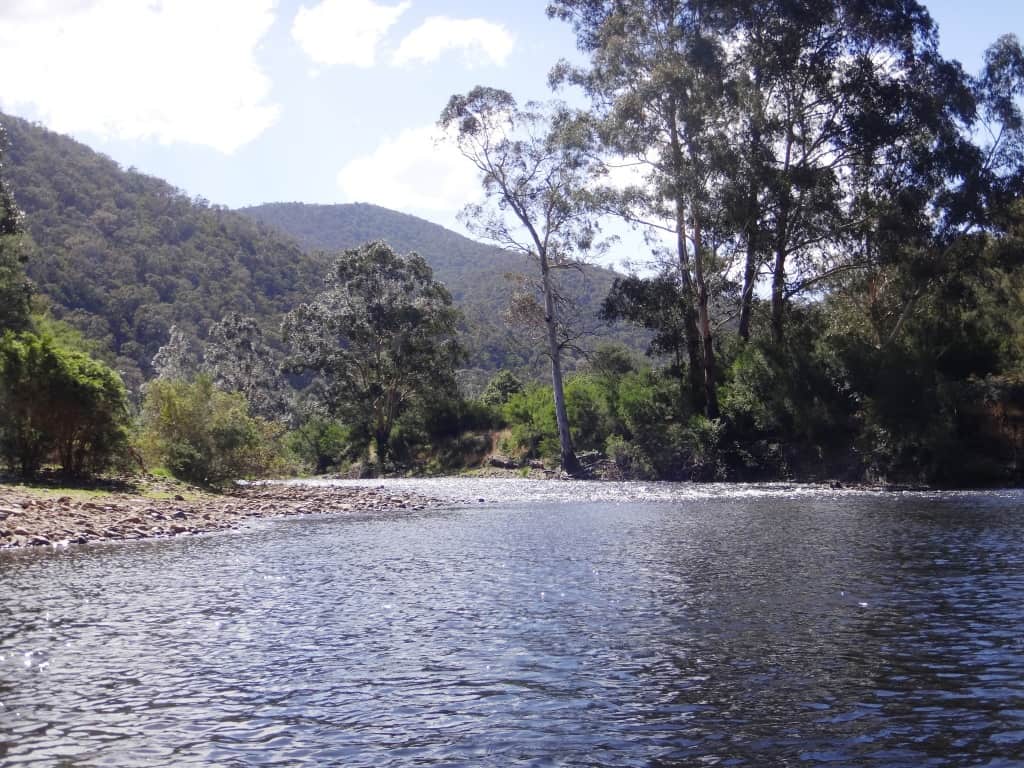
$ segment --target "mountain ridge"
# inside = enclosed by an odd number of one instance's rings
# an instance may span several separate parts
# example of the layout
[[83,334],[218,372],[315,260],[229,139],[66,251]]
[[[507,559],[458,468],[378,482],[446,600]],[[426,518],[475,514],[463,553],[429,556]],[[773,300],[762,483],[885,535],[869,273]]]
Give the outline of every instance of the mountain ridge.
[[[317,204],[275,202],[235,209],[240,213],[291,236],[306,248],[335,252],[355,247],[366,241],[380,238],[379,232],[387,232],[387,242],[400,252],[415,251],[426,259],[434,271],[435,277],[445,283],[456,302],[471,321],[487,331],[475,342],[473,352],[491,362],[487,367],[531,368],[538,375],[541,369],[533,351],[523,354],[517,348],[518,331],[507,328],[503,319],[511,299],[514,285],[506,278],[517,275],[534,276],[538,268],[528,256],[474,240],[444,227],[416,216],[368,203]],[[648,341],[646,333],[630,327],[611,328],[597,321],[597,308],[619,274],[602,266],[585,264],[574,286],[593,332],[593,341],[614,340],[638,350],[645,349]],[[516,358],[512,365],[496,365],[501,349]]]
[[[24,216],[29,272],[51,315],[67,322],[110,351],[107,356],[134,390],[152,375],[151,360],[175,324],[194,338],[203,338],[209,326],[231,311],[253,316],[273,336],[282,315],[321,289],[327,268],[338,251],[382,238],[399,252],[417,251],[431,264],[437,278],[445,282],[465,317],[463,324],[472,367],[484,372],[504,367],[541,374],[538,354],[502,321],[512,289],[504,277],[507,272],[531,272],[528,258],[474,241],[416,216],[365,203],[330,206],[300,203],[274,203],[234,210],[191,197],[164,180],[122,166],[78,141],[22,119],[0,114],[8,135],[5,173]],[[587,296],[588,313],[593,313],[615,274],[597,267],[587,273],[596,276]],[[640,348],[629,330],[613,333]]]

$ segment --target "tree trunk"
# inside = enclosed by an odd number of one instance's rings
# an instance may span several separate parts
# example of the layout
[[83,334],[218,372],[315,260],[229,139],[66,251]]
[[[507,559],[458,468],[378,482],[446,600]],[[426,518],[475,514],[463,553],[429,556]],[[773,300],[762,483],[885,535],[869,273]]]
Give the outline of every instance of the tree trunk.
[[780,244],[776,250],[773,273],[771,299],[771,337],[773,344],[777,346],[783,344],[784,336],[783,318],[785,299],[785,268],[786,254],[784,246]]
[[739,319],[738,335],[741,340],[745,342],[749,341],[754,290],[758,271],[758,259],[756,230],[756,224],[751,217],[746,228],[746,250],[744,272]]
[[550,356],[557,428],[560,446],[560,458],[563,471],[571,477],[577,477],[583,474],[581,466],[575,454],[570,431],[565,401],[563,378],[561,367],[561,350],[557,336],[557,319],[553,288],[546,252],[539,253],[540,259],[543,285],[546,329]]
[[771,298],[771,338],[774,345],[781,345],[784,339],[784,315],[786,275],[785,270],[787,254],[788,228],[791,203],[791,191],[789,174],[792,156],[792,150],[795,139],[792,124],[788,128],[782,181],[786,184],[781,198],[774,237],[775,249]]
[[697,325],[697,313],[689,296],[692,296],[692,284],[689,279],[688,268],[681,266],[681,271],[688,276],[683,282],[684,304],[683,308],[684,332],[687,352],[688,372],[691,405],[693,410],[699,412],[705,410],[705,395],[703,383],[702,360],[699,331]]
[[753,115],[749,148],[749,160],[744,219],[744,234],[746,241],[746,250],[739,319],[738,336],[744,342],[749,342],[754,292],[759,270],[759,226],[761,219],[761,211],[759,203],[759,178],[762,172],[761,165],[761,156],[763,108],[761,101],[761,80],[759,74],[755,74],[752,110]]
[[745,342],[749,341],[753,294],[756,277],[756,263],[753,259],[752,249],[748,244],[741,301],[738,330],[738,337]]
[[697,288],[697,309],[699,319],[703,358],[703,379],[705,403],[705,414],[710,419],[717,419],[719,415],[717,396],[717,376],[709,307],[709,296],[703,268],[704,245],[699,218],[695,214],[693,224],[693,232],[695,248],[694,263]]
[[374,431],[374,438],[378,470],[382,472],[388,454],[389,432],[382,427],[378,426]]
[[[691,276],[689,258],[686,242],[686,209],[681,193],[677,189],[675,203],[676,244],[682,292],[683,314],[683,327],[688,356],[691,403],[694,411],[703,411],[706,404],[700,336],[697,325],[697,312],[694,306],[695,293]],[[682,177],[683,157],[674,116],[669,123],[674,168],[677,180]]]

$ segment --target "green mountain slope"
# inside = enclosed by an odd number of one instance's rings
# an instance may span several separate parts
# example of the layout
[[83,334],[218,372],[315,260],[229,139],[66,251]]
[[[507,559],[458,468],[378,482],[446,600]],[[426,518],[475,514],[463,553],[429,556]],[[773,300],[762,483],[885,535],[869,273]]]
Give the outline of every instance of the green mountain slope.
[[[282,315],[318,290],[333,252],[382,238],[400,252],[419,251],[448,286],[465,316],[462,327],[477,382],[486,379],[486,372],[505,367],[542,374],[543,362],[521,330],[510,330],[502,320],[512,291],[505,273],[531,271],[526,258],[475,242],[422,219],[368,204],[321,206],[292,203],[272,204],[234,211],[189,197],[162,180],[122,168],[111,159],[74,140],[18,118],[0,115],[10,140],[5,173],[24,216],[30,250],[29,273],[53,315],[68,322],[111,351],[108,357],[134,389],[151,374],[151,361],[175,324],[196,338],[203,338],[208,327],[232,310],[256,317],[266,331],[276,332]],[[589,268],[583,286],[582,312],[603,338],[611,335],[643,349],[644,338],[630,331],[611,331],[596,321],[595,310],[614,278],[614,272]]]
[[[413,216],[370,204],[315,205],[299,203],[272,203],[240,209],[240,213],[292,236],[307,248],[334,251],[354,247],[368,240],[385,239],[399,252],[416,251],[428,261],[438,278],[444,282],[467,317],[466,328],[474,366],[490,369],[501,367],[532,368],[539,374],[543,366],[533,351],[520,338],[520,332],[507,327],[503,319],[514,286],[506,276],[517,274],[533,275],[535,268],[526,256],[477,242],[438,225]],[[591,346],[599,340],[618,340],[639,350],[646,349],[647,336],[628,328],[611,329],[596,320],[597,309],[617,275],[609,270],[589,265],[580,276],[574,276],[573,282],[578,289],[581,320],[595,334],[582,343]]]
[[149,365],[158,348],[166,341],[172,323],[197,336],[231,310],[254,316],[273,329],[280,316],[321,284],[325,263],[322,256],[306,254],[293,240],[232,211],[191,199],[162,180],[121,168],[117,163],[73,140],[17,118],[0,116],[10,138],[6,172],[30,236],[29,274],[57,316],[104,343],[116,357],[116,365],[134,386],[150,373]]
[[416,217],[371,204],[316,205],[300,203],[270,203],[262,205],[239,209],[240,213],[289,235],[307,249],[334,251],[355,247],[369,240],[384,238],[397,251],[404,253],[415,250],[429,262],[437,278],[445,282],[456,301],[476,298],[474,292],[492,287],[483,284],[479,278],[484,275],[492,276],[503,282],[503,273],[529,270],[529,264],[525,257],[474,241],[441,226]]

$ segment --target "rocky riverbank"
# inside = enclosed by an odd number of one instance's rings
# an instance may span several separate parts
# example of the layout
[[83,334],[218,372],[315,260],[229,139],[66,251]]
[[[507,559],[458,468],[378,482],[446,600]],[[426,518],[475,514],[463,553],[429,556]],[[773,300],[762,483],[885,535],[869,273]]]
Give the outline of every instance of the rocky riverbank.
[[421,509],[440,506],[443,502],[413,494],[376,487],[344,487],[269,484],[238,487],[223,495],[201,493],[177,494],[170,498],[155,498],[127,493],[116,493],[93,495],[44,493],[15,486],[0,485],[0,549],[34,546],[64,546],[108,540],[162,538],[236,528],[251,518],[309,514],[350,514]]

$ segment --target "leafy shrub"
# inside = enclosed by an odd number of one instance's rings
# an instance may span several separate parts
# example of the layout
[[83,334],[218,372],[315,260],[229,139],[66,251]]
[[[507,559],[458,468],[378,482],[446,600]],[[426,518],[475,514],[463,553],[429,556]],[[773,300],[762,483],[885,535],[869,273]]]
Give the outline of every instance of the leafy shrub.
[[126,450],[128,417],[126,392],[118,373],[81,352],[64,348],[51,338],[28,333],[17,334],[6,333],[0,341],[0,450],[9,466],[30,477],[50,458],[54,458],[66,473],[76,476],[90,474],[104,469]]
[[204,485],[218,485],[233,479],[265,476],[282,464],[278,442],[281,426],[251,416],[243,394],[222,392],[215,387],[208,376],[202,375],[192,382],[177,380],[155,380],[147,385],[141,414],[140,445],[147,459],[164,466],[180,479]]
[[519,458],[554,457],[559,455],[559,447],[553,399],[550,387],[534,384],[511,396],[503,409],[503,414],[510,429],[510,436],[502,447]]
[[738,428],[746,432],[755,431],[769,433],[777,431],[780,426],[780,412],[777,396],[779,371],[771,365],[762,350],[757,345],[748,345],[737,357],[730,368],[728,383],[720,388],[720,404],[722,413]]
[[719,451],[725,428],[724,423],[719,419],[709,419],[699,414],[692,417],[685,431],[685,443],[689,453],[689,462],[692,467],[691,476],[695,479],[723,479],[724,470],[719,464]]
[[605,453],[625,479],[647,480],[656,478],[657,474],[644,453],[639,447],[627,441],[620,436],[614,435],[607,440]]
[[355,457],[351,452],[353,441],[350,431],[338,422],[322,415],[312,414],[301,425],[287,434],[285,442],[289,450],[310,470],[315,474],[325,474],[330,468],[340,466],[344,461]]
[[[549,386],[532,385],[510,397],[502,412],[511,430],[509,452],[523,458],[555,458],[560,454],[552,392]],[[618,429],[618,417],[614,410],[614,398],[609,381],[603,377],[591,374],[575,376],[567,381],[565,388],[566,406],[574,447],[578,450],[602,450],[608,437]]]
[[578,375],[569,380],[565,387],[566,405],[574,445],[577,450],[603,450],[607,438],[616,430],[616,421],[614,411],[614,383],[603,377],[595,375]]
[[489,406],[502,406],[514,395],[523,391],[523,384],[521,380],[508,370],[501,370],[490,380],[479,398],[480,402]]

